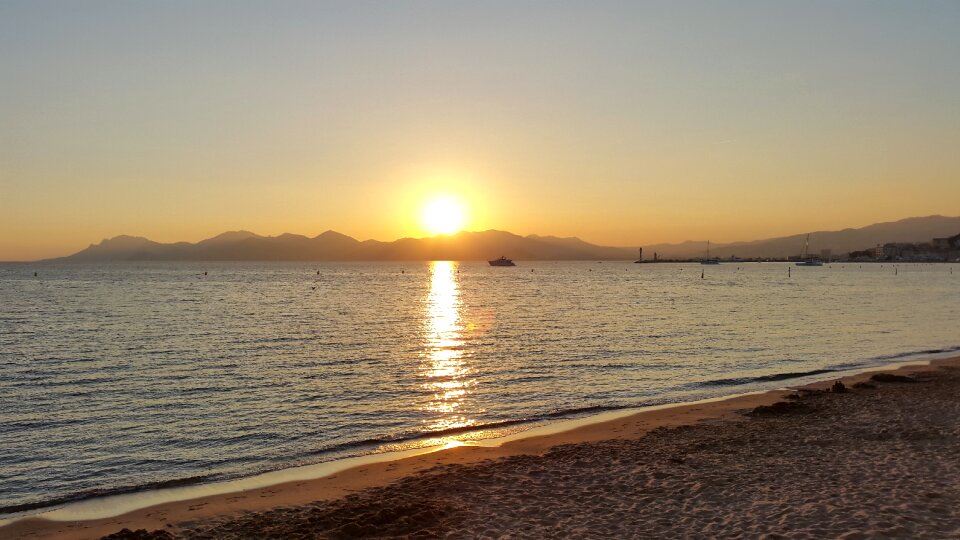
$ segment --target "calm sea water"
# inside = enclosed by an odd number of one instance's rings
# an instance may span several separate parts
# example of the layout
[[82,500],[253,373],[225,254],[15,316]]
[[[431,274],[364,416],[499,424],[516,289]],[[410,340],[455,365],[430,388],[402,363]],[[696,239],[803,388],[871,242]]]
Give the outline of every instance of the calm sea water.
[[438,262],[357,264],[139,263],[90,265],[0,265],[0,514],[10,514],[100,494],[222,479],[346,456],[431,443],[441,436],[480,437],[524,429],[537,422],[611,408],[688,400],[797,383],[827,371],[874,365],[960,346],[960,268],[956,265],[835,265],[819,268],[790,268],[782,264],[700,265],[558,262],[522,263],[516,268],[493,268],[483,263]]

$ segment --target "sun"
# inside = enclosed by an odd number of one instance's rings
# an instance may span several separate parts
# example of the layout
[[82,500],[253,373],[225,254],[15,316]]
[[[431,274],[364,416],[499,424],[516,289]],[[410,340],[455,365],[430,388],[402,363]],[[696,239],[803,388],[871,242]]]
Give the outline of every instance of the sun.
[[429,234],[450,234],[460,231],[465,223],[466,217],[463,204],[454,197],[445,195],[432,197],[424,204],[421,217],[423,226]]

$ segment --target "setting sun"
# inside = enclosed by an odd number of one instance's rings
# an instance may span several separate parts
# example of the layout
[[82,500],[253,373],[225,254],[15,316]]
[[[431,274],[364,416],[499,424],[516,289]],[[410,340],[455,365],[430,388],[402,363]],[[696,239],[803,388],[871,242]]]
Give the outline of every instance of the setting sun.
[[438,196],[427,201],[423,208],[422,215],[422,221],[424,229],[431,234],[451,234],[459,231],[465,225],[465,212],[462,203],[454,197],[446,196]]

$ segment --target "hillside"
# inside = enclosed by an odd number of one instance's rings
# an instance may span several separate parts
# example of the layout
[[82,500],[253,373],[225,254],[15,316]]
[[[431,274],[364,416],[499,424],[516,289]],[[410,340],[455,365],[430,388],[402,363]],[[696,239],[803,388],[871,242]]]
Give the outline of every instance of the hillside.
[[[948,237],[960,232],[960,217],[930,216],[909,218],[893,222],[879,223],[856,229],[850,228],[837,231],[810,231],[810,250],[817,254],[823,249],[830,249],[835,254],[843,254],[873,247],[879,244],[894,242],[926,242],[935,237]],[[753,241],[722,244],[711,243],[711,256],[726,258],[732,256],[747,258],[761,257],[782,258],[801,254],[807,233],[799,233],[794,235]],[[662,244],[644,247],[645,258],[652,258],[655,251],[663,258],[675,258],[702,257],[706,250],[706,240],[698,242],[687,242],[680,244]]]

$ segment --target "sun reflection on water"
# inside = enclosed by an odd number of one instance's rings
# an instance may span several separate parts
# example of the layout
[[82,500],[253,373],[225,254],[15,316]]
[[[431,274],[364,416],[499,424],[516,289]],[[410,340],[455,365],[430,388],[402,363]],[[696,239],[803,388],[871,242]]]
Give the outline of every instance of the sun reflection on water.
[[431,265],[431,288],[425,300],[424,335],[424,348],[422,368],[424,390],[431,396],[423,409],[432,415],[427,421],[429,430],[433,431],[459,428],[472,425],[475,421],[463,413],[462,406],[473,382],[468,377],[470,370],[465,361],[463,332],[464,328],[457,277],[457,263],[448,261],[433,261]]

